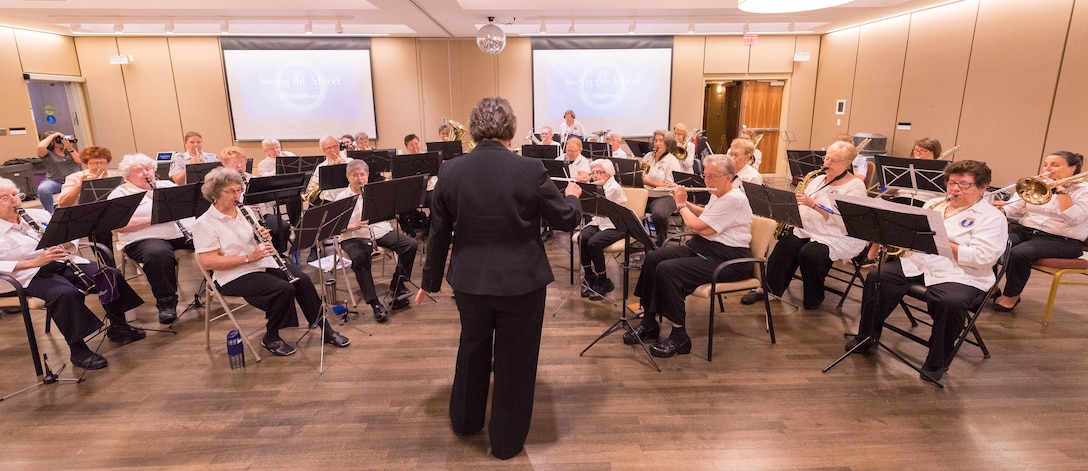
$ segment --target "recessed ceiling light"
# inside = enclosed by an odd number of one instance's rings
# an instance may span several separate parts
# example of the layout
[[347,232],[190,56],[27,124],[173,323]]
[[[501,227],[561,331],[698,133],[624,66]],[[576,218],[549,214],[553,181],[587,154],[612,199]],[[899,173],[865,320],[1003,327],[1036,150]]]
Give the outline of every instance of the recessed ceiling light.
[[71,24],[70,25],[70,31],[74,34],[79,34],[82,32],[80,23],[73,23]]
[[223,20],[220,27],[220,31],[221,33],[226,34],[230,32],[230,25],[229,20]]
[[335,24],[334,31],[338,34],[342,34],[344,31],[343,27],[342,22],[341,20],[337,20]]
[[164,32],[168,34],[173,34],[174,32],[174,24],[172,20],[168,20],[164,25]]
[[572,19],[568,31],[569,34],[575,34],[575,24],[574,19]]
[[634,34],[636,30],[637,26],[637,19],[634,19],[630,25],[629,24],[628,33],[630,34]]
[[305,26],[304,30],[305,34],[312,34],[313,32],[313,25],[311,20],[308,20],[305,25]]
[[116,23],[113,29],[114,33],[123,33],[124,31],[124,25],[121,23]]
[[546,34],[547,33],[545,20],[541,20],[540,28],[539,32],[542,34]]

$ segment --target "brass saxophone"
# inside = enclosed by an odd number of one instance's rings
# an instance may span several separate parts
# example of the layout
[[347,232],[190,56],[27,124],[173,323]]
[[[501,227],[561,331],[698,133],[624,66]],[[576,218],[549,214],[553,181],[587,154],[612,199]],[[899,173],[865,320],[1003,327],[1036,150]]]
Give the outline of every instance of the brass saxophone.
[[[798,184],[795,189],[795,193],[799,196],[804,195],[808,185],[810,184],[813,179],[819,175],[826,173],[827,167],[822,167],[806,174]],[[774,237],[777,239],[784,235],[789,226],[786,222],[779,222],[775,230]]]

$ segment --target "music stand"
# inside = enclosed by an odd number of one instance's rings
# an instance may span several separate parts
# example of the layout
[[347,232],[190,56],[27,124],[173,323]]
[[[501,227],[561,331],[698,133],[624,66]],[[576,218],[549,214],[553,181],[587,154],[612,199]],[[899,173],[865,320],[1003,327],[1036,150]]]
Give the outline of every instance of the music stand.
[[[549,177],[556,178],[567,179],[571,178],[569,170],[569,162],[557,160],[541,160]],[[565,186],[566,179],[561,181],[565,183],[559,187],[561,191]]]
[[123,177],[118,176],[116,177],[107,177],[99,179],[87,180],[82,182],[79,196],[77,204],[84,204],[98,201],[105,200],[112,191],[122,183]]
[[593,160],[601,158],[608,158],[612,155],[609,149],[609,144],[605,142],[585,142],[583,145],[582,155]]
[[[325,258],[323,241],[338,235],[346,229],[357,200],[358,196],[346,198],[310,208],[304,212],[295,233],[295,238],[292,243],[290,252],[298,252],[301,248],[316,246],[318,253],[319,260]],[[337,257],[338,251],[334,251],[332,277],[322,282],[323,288],[321,311],[321,319],[314,325],[310,325],[296,342],[296,346],[315,327],[320,326],[322,330],[319,366],[319,374],[323,374],[323,363],[327,314],[331,309],[331,301],[334,297],[336,292],[335,267],[338,262]]]
[[610,158],[608,159],[612,161],[616,171],[615,177],[622,186],[637,188],[643,188],[641,166],[641,160],[632,158]]
[[170,222],[191,217],[196,217],[203,214],[212,204],[201,195],[199,182],[184,185],[158,188],[152,193],[152,209],[151,224],[156,224]]
[[248,180],[245,190],[244,200],[246,204],[256,204],[274,201],[273,210],[276,220],[280,220],[282,216],[280,209],[281,200],[289,200],[298,196],[307,183],[309,177],[304,173],[294,173],[290,174],[280,174],[263,177],[253,177]]
[[826,151],[820,150],[787,150],[787,161],[792,178],[792,184],[796,185],[805,175],[822,167],[824,158]]
[[627,139],[624,139],[630,150],[639,158],[646,155],[650,152],[650,143],[643,141],[639,141]]
[[321,155],[317,156],[278,156],[275,163],[276,169],[275,174],[303,173],[311,174],[320,162],[325,161],[325,156]]
[[[875,296],[874,305],[879,307],[880,285],[880,278],[886,247],[892,246],[954,258],[943,222],[941,214],[935,211],[885,201],[881,199],[841,195],[831,196],[844,222],[848,236],[880,244],[882,248],[877,258],[876,272],[868,276],[876,276]],[[935,384],[941,385],[935,380],[877,339],[870,336],[860,342],[821,371],[825,373],[863,346],[873,342]]]
[[945,193],[947,183],[943,171],[951,161],[905,158],[878,155],[874,157],[877,172],[884,187],[908,191],[911,199],[921,190],[939,193]]
[[622,296],[620,318],[601,334],[580,353],[580,357],[598,342],[613,333],[621,330],[632,335],[643,349],[653,365],[660,373],[661,369],[654,359],[645,343],[636,335],[626,315],[627,311],[626,307],[629,289],[629,273],[630,269],[631,237],[643,244],[648,251],[656,248],[656,244],[646,231],[639,218],[629,209],[601,197],[597,203],[598,214],[609,217],[615,228],[625,234],[625,239],[623,267]]
[[[605,190],[603,186],[592,183],[573,182],[581,188],[582,193],[579,199],[584,214],[588,214],[605,215],[601,212],[609,209],[600,209],[600,201],[607,201]],[[569,261],[571,268],[571,280],[572,288],[565,297],[558,307],[553,312],[553,318],[573,295],[574,291],[584,285],[588,289],[608,300],[613,306],[617,306],[615,302],[605,297],[603,293],[599,293],[586,283],[585,285],[584,271],[579,271],[579,278],[580,282],[576,284],[573,281],[573,273],[575,269],[573,233],[570,240]],[[553,180],[560,191],[564,192],[568,182],[561,180]]]
[[207,163],[190,164],[186,165],[185,169],[186,175],[186,181],[185,179],[186,184],[203,182],[204,177],[212,170],[218,167],[222,166],[221,162],[205,162]]
[[340,164],[321,166],[317,168],[319,183],[319,189],[322,191],[344,188],[349,185],[346,172],[347,164]]
[[[689,173],[673,171],[674,183],[677,185],[692,188],[703,188],[707,186],[702,176]],[[705,191],[688,192],[688,201],[701,205],[705,205],[709,202],[711,194]]]
[[441,158],[438,152],[428,152],[426,153],[402,155],[394,156],[391,160],[391,170],[393,179],[398,178],[416,175],[420,175],[437,176],[441,162]]
[[[371,222],[393,220],[398,226],[395,230],[399,231],[398,215],[417,210],[421,201],[425,195],[425,189],[427,178],[423,175],[414,175],[365,185],[363,192],[365,196],[363,200],[362,219]],[[390,283],[389,299],[394,300],[395,293],[394,288],[398,280],[393,279]],[[402,272],[407,272],[400,259],[395,253],[396,263]],[[405,281],[417,289],[421,288],[407,277]],[[435,300],[428,294],[429,299]]]
[[395,152],[389,152],[382,150],[372,150],[354,151],[348,151],[348,157],[357,160],[362,160],[367,163],[368,169],[368,183],[380,181],[384,178],[382,174],[390,171],[390,160],[395,154]]
[[542,159],[554,159],[559,156],[559,146],[555,145],[538,145],[526,144],[521,147],[521,156]]
[[453,141],[449,141],[427,142],[426,145],[427,152],[439,152],[442,160],[443,161],[449,160],[464,154],[462,142],[458,140]]
[[746,195],[753,214],[774,220],[794,227],[803,228],[796,193],[792,191],[776,189],[764,184],[756,184],[749,182],[742,182],[743,189]]

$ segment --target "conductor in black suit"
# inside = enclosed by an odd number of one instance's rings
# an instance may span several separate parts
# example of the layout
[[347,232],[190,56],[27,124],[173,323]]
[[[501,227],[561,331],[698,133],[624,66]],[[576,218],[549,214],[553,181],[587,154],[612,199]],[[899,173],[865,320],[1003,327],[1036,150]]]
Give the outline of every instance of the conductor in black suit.
[[416,295],[416,304],[422,303],[426,292],[439,292],[451,241],[454,251],[447,274],[461,318],[461,335],[450,402],[451,429],[458,435],[474,434],[483,430],[490,377],[493,365],[495,378],[489,433],[493,456],[508,459],[521,452],[531,421],[546,288],[555,278],[538,232],[542,218],[557,230],[572,231],[582,218],[579,187],[568,183],[564,197],[550,179],[540,160],[521,157],[507,150],[516,130],[516,118],[508,101],[500,96],[481,99],[470,113],[469,130],[477,145],[472,152],[442,164],[431,208],[431,229],[421,289]]

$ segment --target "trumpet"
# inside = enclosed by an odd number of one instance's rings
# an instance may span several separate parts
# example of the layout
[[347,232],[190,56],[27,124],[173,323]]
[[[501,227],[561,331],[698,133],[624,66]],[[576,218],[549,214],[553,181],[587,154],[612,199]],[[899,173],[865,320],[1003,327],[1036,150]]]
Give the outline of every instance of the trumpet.
[[[262,221],[255,220],[245,207],[246,206],[240,201],[236,203],[238,210],[252,227],[254,238],[260,245],[271,241],[263,237],[261,229],[268,231]],[[300,279],[293,275],[288,269],[285,261],[277,250],[273,250],[272,256],[277,265],[277,268],[282,271],[285,276],[290,283],[294,283]]]
[[[74,272],[80,284],[75,287],[81,292],[86,295],[94,291],[96,287],[92,279],[72,260],[71,256],[67,256],[63,262]],[[44,235],[44,230],[21,206],[14,209],[17,213],[37,235],[39,242]]]
[[1079,174],[1065,178],[1048,182],[1039,177],[1026,177],[1019,180],[1016,184],[1016,191],[1025,202],[1035,205],[1040,205],[1048,203],[1053,197],[1055,189],[1064,185],[1088,181],[1088,172],[1084,172]]
[[[181,222],[180,220],[174,220],[177,226],[187,241],[193,241],[193,236],[188,230]],[[157,189],[155,182],[152,178],[144,178],[152,189],[153,190]]]

